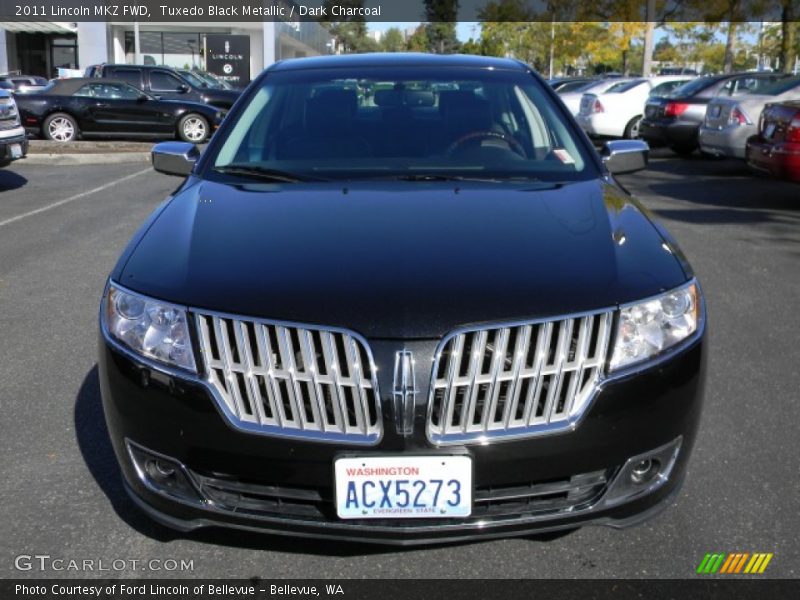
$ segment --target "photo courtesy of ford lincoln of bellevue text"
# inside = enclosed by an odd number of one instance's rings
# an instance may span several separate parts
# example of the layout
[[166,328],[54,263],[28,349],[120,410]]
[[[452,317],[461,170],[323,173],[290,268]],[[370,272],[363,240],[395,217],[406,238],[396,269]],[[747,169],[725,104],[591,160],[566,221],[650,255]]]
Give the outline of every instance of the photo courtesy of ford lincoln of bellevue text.
[[127,491],[141,509],[161,524],[183,531],[214,525],[272,532],[393,544],[417,544],[570,529],[590,524],[623,527],[642,522],[681,497],[679,493],[700,419],[706,359],[706,310],[701,286],[674,239],[613,178],[646,167],[649,149],[641,140],[611,140],[597,153],[550,86],[527,66],[513,59],[454,55],[374,54],[319,57],[276,63],[257,76],[225,118],[203,153],[190,143],[162,142],[151,153],[155,170],[186,178],[135,234],[110,274],[100,307],[99,367],[104,413]]

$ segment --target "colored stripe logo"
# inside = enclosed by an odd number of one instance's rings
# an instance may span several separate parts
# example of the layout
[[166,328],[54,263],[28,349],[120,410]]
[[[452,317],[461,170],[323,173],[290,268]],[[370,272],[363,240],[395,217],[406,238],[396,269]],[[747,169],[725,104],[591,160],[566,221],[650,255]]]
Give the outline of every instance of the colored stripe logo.
[[764,573],[769,563],[773,557],[773,553],[707,553],[695,571],[699,574],[759,574]]

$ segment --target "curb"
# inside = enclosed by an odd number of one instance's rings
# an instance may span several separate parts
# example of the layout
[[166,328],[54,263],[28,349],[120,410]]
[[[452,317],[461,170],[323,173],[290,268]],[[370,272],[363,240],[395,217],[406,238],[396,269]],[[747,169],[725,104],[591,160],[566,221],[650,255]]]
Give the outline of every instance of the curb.
[[103,154],[99,153],[76,154],[64,153],[51,153],[47,154],[31,153],[27,154],[26,158],[19,161],[19,165],[43,165],[60,166],[83,165],[113,164],[150,162],[150,152],[120,152]]

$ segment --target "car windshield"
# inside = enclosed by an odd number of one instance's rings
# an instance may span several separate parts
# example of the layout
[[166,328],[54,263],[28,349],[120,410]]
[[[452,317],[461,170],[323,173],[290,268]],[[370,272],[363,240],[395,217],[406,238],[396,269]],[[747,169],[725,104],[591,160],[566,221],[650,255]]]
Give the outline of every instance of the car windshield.
[[777,96],[800,86],[800,76],[793,76],[773,82],[751,91],[750,93],[761,95]]
[[180,70],[179,72],[192,86],[197,87],[209,87],[207,82],[203,79],[192,72],[187,70]]
[[217,89],[221,89],[232,90],[233,86],[226,81],[217,77],[213,74],[208,72],[195,72],[196,75],[204,79],[208,83],[210,87]]
[[674,98],[685,98],[693,95],[705,89],[713,84],[716,80],[708,78],[698,78],[690,81],[676,88],[669,93],[665,95],[665,97]]
[[534,77],[523,71],[497,69],[381,68],[370,67],[343,73],[342,69],[277,71],[269,73],[259,86],[250,90],[245,106],[222,131],[222,139],[210,149],[211,176],[280,173],[316,179],[430,178],[531,179],[546,181],[581,180],[597,177],[596,168],[566,118]]
[[624,93],[647,82],[643,79],[636,80],[628,81],[616,84],[609,88],[605,93]]
[[562,85],[558,88],[558,93],[569,93],[584,89],[594,82],[588,82],[584,80],[579,81],[575,81],[566,83]]

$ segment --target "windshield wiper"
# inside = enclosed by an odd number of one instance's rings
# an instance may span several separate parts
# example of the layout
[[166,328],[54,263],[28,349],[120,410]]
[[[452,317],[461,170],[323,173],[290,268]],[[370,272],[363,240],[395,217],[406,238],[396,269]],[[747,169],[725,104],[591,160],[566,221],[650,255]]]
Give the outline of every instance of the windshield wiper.
[[212,170],[218,172],[233,175],[238,175],[271,182],[294,183],[302,182],[323,181],[323,179],[294,173],[277,169],[248,164],[231,164],[217,167]]
[[384,175],[365,178],[368,179],[381,179],[386,180],[432,182],[446,181],[469,182],[489,182],[493,183],[505,181],[525,180],[526,181],[538,181],[539,179],[535,177],[524,175],[500,176],[487,176],[483,177],[477,176],[453,175],[438,173],[409,173],[407,174],[400,174]]

